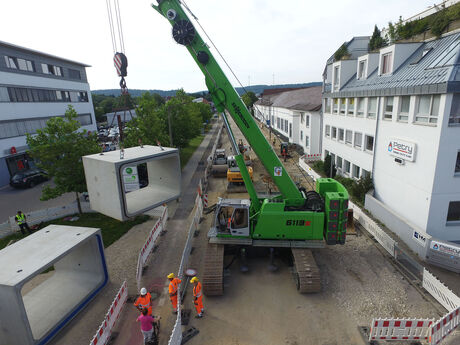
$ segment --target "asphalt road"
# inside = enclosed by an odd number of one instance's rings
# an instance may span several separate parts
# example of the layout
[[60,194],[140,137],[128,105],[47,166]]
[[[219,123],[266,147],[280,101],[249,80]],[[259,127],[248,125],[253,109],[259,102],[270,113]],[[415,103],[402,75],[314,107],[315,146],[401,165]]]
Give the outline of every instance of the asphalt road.
[[45,201],[40,201],[43,186],[53,183],[49,181],[36,185],[35,187],[26,189],[16,189],[8,185],[0,188],[0,223],[7,221],[9,216],[14,216],[19,209],[25,213],[32,211],[40,210],[52,207],[67,205],[75,200],[75,193],[67,193],[58,198]]

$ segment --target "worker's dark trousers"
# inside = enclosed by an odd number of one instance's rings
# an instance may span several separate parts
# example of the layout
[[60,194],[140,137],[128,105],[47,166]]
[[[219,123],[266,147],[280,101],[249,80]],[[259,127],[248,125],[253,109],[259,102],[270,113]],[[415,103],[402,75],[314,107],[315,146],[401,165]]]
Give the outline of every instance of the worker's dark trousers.
[[19,224],[20,229],[22,234],[25,235],[26,235],[26,233],[24,229],[26,229],[29,234],[31,234],[31,231],[27,223],[22,223],[24,224]]

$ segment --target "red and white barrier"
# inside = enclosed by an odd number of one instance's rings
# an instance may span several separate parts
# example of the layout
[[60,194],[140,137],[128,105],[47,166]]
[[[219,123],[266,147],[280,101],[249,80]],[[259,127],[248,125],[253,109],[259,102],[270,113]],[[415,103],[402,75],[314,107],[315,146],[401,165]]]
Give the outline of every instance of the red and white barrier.
[[428,340],[429,332],[434,321],[433,319],[373,319],[371,330],[369,336],[369,341],[376,340]]
[[91,341],[89,345],[104,345],[108,343],[111,334],[116,322],[121,314],[121,311],[127,299],[128,295],[127,281],[124,281],[122,285],[109,308],[104,320],[98,330],[96,334]]
[[208,194],[204,194],[203,197],[203,205],[206,209],[208,206]]
[[165,206],[162,214],[153,227],[144,245],[140,251],[138,258],[138,262],[137,267],[136,276],[138,291],[140,288],[141,280],[143,267],[144,267],[149,255],[154,247],[157,239],[159,235],[165,227],[168,216],[167,207]]
[[460,323],[460,307],[450,312],[443,317],[432,326],[431,331],[429,342],[433,345],[438,344],[457,327]]
[[322,154],[307,154],[303,155],[303,157],[305,160],[311,161],[316,160],[321,160],[322,156]]

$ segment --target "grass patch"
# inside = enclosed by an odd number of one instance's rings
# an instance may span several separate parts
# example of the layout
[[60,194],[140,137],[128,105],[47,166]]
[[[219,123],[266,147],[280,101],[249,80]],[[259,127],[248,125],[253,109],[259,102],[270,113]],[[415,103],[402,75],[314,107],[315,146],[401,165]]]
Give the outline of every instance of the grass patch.
[[180,158],[181,166],[183,169],[195,151],[201,143],[204,138],[203,134],[198,136],[192,139],[187,147],[180,150]]
[[[98,213],[85,213],[81,215],[76,214],[73,216],[79,216],[78,220],[73,222],[64,220],[66,217],[43,223],[39,229],[43,228],[51,224],[62,225],[86,227],[100,228],[102,233],[104,247],[107,247],[119,239],[135,225],[143,223],[152,218],[147,215],[140,215],[128,221],[122,222]],[[17,241],[25,237],[19,232],[0,239],[0,249],[2,249],[12,240]]]

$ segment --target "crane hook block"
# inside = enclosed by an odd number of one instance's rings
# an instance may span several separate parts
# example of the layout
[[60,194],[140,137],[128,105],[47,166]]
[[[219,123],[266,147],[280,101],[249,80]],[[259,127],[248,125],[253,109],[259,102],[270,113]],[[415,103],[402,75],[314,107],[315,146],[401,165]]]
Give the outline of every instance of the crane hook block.
[[114,64],[117,71],[118,76],[122,77],[126,77],[127,75],[127,69],[128,63],[127,58],[124,53],[118,52],[114,55]]
[[177,43],[178,43],[182,45],[190,45],[192,42],[195,36],[195,30],[192,23],[190,21],[186,20],[180,20],[173,24],[172,34],[174,39]]

